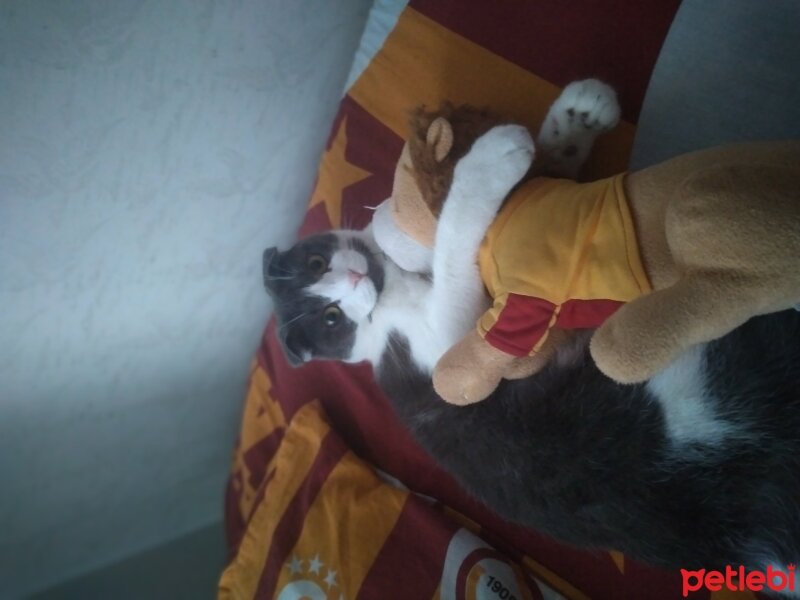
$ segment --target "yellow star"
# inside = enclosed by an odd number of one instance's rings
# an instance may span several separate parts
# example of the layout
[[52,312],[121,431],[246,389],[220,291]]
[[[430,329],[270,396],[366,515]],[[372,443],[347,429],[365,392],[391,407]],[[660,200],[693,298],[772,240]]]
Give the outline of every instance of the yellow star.
[[620,573],[624,574],[624,556],[621,552],[615,551],[610,551],[609,554],[612,559],[620,572]]
[[324,205],[333,228],[341,227],[342,193],[344,189],[368,177],[371,173],[347,162],[345,155],[347,145],[346,124],[346,117],[341,121],[335,137],[330,147],[325,153],[322,160],[317,182],[309,208],[321,203]]

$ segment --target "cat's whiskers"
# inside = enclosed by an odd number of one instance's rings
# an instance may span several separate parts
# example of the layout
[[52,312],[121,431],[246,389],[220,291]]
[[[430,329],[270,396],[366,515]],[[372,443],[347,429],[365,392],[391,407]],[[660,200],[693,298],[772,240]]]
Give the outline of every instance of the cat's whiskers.
[[275,271],[280,274],[275,275],[268,273],[265,277],[265,281],[286,281],[291,280],[298,276],[299,272],[288,269],[277,264],[271,264],[269,267],[269,271]]
[[399,365],[403,365],[403,361],[401,359],[400,355],[396,346],[394,343],[390,342],[387,346],[388,351],[392,357],[392,363]]
[[291,280],[295,278],[297,274],[291,274],[293,275],[281,276],[272,276],[268,275],[266,278],[267,281],[274,281]]
[[283,274],[293,276],[295,276],[299,273],[296,271],[287,269],[278,264],[269,264],[269,270],[275,270]]
[[278,328],[278,332],[284,331],[283,330],[283,329],[302,318],[309,315],[311,313],[309,312],[304,312],[297,316],[284,323]]

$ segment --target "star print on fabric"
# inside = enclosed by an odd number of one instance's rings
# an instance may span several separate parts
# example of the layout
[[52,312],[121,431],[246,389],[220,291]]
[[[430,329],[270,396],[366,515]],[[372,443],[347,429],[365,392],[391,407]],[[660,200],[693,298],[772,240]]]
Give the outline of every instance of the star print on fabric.
[[329,589],[335,587],[337,583],[336,580],[337,571],[329,569],[327,575],[324,580],[327,585],[328,585]]
[[621,552],[615,551],[610,551],[609,554],[611,558],[620,572],[620,573],[624,574],[625,570],[625,565],[624,556]]
[[345,116],[341,122],[329,149],[325,153],[322,160],[317,183],[310,203],[309,211],[319,204],[324,205],[332,227],[337,228],[341,227],[342,199],[342,193],[344,189],[372,175],[373,174],[348,162],[346,158],[347,139],[346,128],[347,119]]
[[309,573],[319,574],[320,570],[324,563],[319,560],[319,553],[314,558],[309,561],[309,570],[308,568]]
[[302,570],[303,561],[299,559],[296,555],[293,555],[291,561],[286,565],[289,569],[291,575],[299,574]]

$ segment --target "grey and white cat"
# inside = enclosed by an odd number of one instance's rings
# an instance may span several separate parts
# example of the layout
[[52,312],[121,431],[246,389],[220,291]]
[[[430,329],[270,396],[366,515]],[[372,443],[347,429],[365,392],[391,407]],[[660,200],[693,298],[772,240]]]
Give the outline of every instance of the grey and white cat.
[[[281,338],[290,359],[297,364],[315,357],[378,364],[384,355],[392,333],[403,333],[417,367],[430,373],[441,356],[470,330],[490,304],[477,268],[477,254],[482,239],[508,193],[528,171],[534,158],[534,144],[526,128],[514,124],[496,127],[478,139],[456,168],[451,189],[439,220],[434,251],[426,262],[433,270],[423,276],[405,271],[381,254],[369,228],[362,231],[337,231],[305,240],[283,255],[273,248],[264,255],[265,283],[276,299],[276,312],[286,325],[281,330]],[[596,79],[570,83],[551,108],[536,142],[551,171],[574,177],[598,135],[616,126],[620,113],[614,90]],[[279,301],[294,293],[303,299],[285,304]]]
[[[381,253],[368,228],[362,231],[336,231],[302,241],[288,252],[282,254],[273,249],[267,250],[264,259],[265,282],[276,300],[276,313],[286,325],[280,329],[281,339],[289,357],[298,364],[314,357],[380,364],[392,333],[401,333],[407,341],[417,366],[430,373],[439,358],[468,331],[488,305],[477,267],[477,249],[502,199],[529,168],[533,155],[533,144],[525,128],[505,125],[494,129],[478,140],[456,169],[450,194],[441,215],[433,257],[433,276],[405,272]],[[302,296],[302,301],[285,305],[279,301],[288,294]],[[333,339],[337,344],[321,343]]]
[[[274,302],[278,333],[288,359],[296,365],[315,358],[372,363],[379,381],[399,415],[425,449],[472,494],[507,519],[583,547],[612,548],[650,563],[677,568],[721,567],[740,564],[762,569],[769,563],[781,568],[800,559],[800,347],[800,315],[794,311],[755,319],[724,338],[690,351],[645,385],[619,386],[599,373],[587,354],[587,337],[577,336],[561,357],[537,375],[523,380],[503,382],[488,400],[462,408],[446,404],[433,391],[429,374],[441,354],[464,333],[486,306],[474,261],[477,246],[497,204],[527,168],[532,152],[530,138],[514,127],[494,129],[495,136],[481,138],[459,164],[437,233],[432,275],[408,273],[384,258],[368,231],[337,231],[307,238],[284,252],[269,248],[264,255],[265,284]],[[592,125],[595,114],[572,101],[560,105],[560,137],[583,111]],[[589,101],[594,96],[575,94],[578,101]],[[537,146],[548,143],[544,129]]]

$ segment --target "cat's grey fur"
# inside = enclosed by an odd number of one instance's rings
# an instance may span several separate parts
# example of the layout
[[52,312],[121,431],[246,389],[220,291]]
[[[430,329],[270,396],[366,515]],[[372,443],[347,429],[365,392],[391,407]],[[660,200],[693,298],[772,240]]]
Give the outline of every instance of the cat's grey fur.
[[[653,564],[674,568],[721,567],[727,564],[763,568],[768,562],[783,567],[800,557],[800,314],[793,311],[752,320],[729,335],[692,353],[702,374],[699,396],[693,389],[690,398],[683,397],[682,380],[663,381],[656,392],[653,384],[622,387],[600,374],[585,351],[583,361],[564,365],[551,364],[545,371],[524,381],[505,381],[487,401],[465,407],[445,404],[433,392],[428,376],[414,371],[412,362],[398,359],[405,351],[399,339],[378,370],[378,379],[418,441],[475,496],[506,518],[582,547],[612,548]],[[702,403],[714,434],[686,439],[669,431],[667,415],[670,405],[685,401]],[[664,372],[659,378],[669,380],[673,374]],[[713,422],[726,424],[722,432]]]

